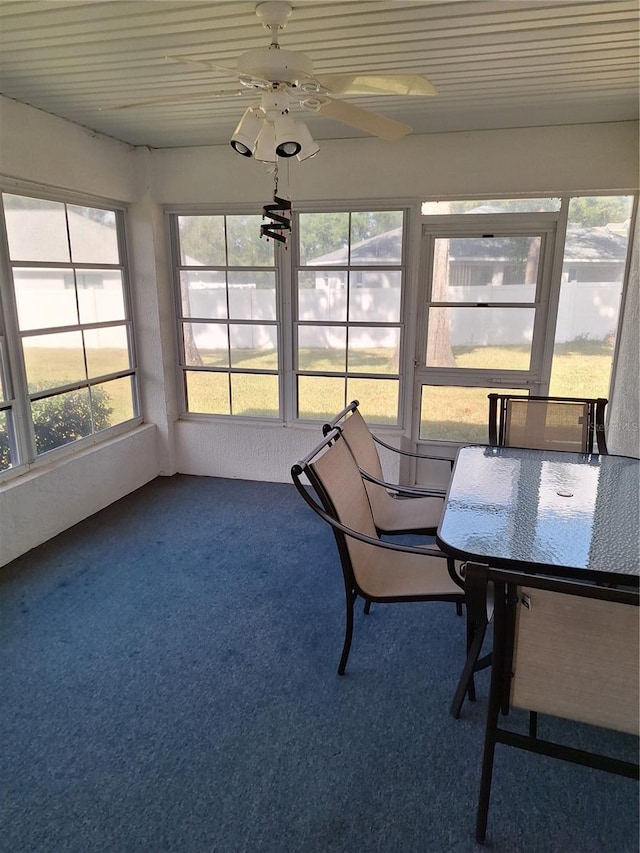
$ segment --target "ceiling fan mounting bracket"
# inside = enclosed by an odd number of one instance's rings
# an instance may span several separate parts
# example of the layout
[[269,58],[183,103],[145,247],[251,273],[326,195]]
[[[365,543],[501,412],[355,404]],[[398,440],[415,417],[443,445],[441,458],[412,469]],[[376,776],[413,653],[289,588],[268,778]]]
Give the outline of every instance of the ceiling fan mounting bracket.
[[292,8],[289,3],[278,0],[270,0],[256,6],[255,12],[257,16],[262,22],[264,27],[272,32],[277,44],[277,31],[284,29],[292,12]]

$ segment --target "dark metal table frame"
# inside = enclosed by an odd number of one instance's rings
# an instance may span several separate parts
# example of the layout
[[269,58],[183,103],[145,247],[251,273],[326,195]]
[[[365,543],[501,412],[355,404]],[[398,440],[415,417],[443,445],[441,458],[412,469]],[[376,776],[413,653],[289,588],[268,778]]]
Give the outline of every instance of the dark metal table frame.
[[[436,536],[439,547],[454,558],[504,569],[598,583],[638,587],[640,579],[640,460],[631,457],[473,445],[461,447],[458,451],[446,498],[445,508]],[[490,664],[490,654],[479,660],[487,617],[487,601],[478,599],[472,588],[466,588],[467,616],[476,627],[469,638],[467,659],[451,708],[452,715],[458,717],[466,692],[473,696],[473,673]]]

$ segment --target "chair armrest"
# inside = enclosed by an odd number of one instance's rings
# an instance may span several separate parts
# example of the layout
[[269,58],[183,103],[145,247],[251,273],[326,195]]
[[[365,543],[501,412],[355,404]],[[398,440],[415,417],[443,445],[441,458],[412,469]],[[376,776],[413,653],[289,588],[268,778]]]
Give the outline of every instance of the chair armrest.
[[386,449],[399,454],[402,455],[418,459],[422,459],[446,462],[449,462],[451,468],[453,468],[454,460],[447,459],[440,456],[420,454],[397,448],[387,443],[372,433],[372,436],[375,442]]
[[356,540],[378,547],[389,550],[431,556],[451,560],[448,556],[436,546],[426,545],[409,545],[382,540],[376,537],[370,537],[344,525],[328,513],[314,499],[300,477],[304,471],[299,463],[292,467],[291,473],[293,481],[296,488],[305,501],[317,515],[325,521],[333,528]]
[[423,497],[435,497],[444,498],[445,490],[415,486],[411,486],[391,483],[377,478],[360,468],[359,469],[361,474],[364,479],[380,486],[400,497],[414,498]]

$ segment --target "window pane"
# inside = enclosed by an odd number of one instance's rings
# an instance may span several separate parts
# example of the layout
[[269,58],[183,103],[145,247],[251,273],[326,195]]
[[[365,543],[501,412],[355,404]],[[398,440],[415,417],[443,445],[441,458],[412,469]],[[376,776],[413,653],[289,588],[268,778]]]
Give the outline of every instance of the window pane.
[[194,413],[225,415],[230,415],[229,384],[229,373],[207,372],[196,372],[188,371],[185,373],[187,394],[187,411]]
[[255,369],[278,370],[277,352],[277,331],[275,325],[238,324],[229,326],[231,366]]
[[550,198],[520,199],[463,200],[458,201],[426,202],[422,204],[422,215],[465,214],[494,214],[520,212],[534,212],[559,211],[561,206],[561,199],[557,197]]
[[76,274],[78,303],[81,323],[89,323],[121,320],[125,320],[125,307],[123,281],[120,271],[114,270],[84,270],[78,269]]
[[236,416],[245,416],[275,418],[279,417],[279,406],[278,377],[273,375],[237,374],[231,374],[232,414]]
[[91,406],[88,388],[83,388],[78,390],[65,393],[33,402],[31,407],[36,443],[36,449],[39,454],[92,434]]
[[227,236],[228,258],[227,262],[229,266],[274,266],[274,253],[273,242],[260,238],[260,231],[263,220],[261,215],[227,215]]
[[347,383],[347,400],[357,399],[366,415],[368,422],[380,424],[398,424],[399,394],[399,380],[387,380],[348,378]]
[[6,470],[15,464],[10,440],[9,419],[12,413],[8,411],[0,411],[0,471]]
[[298,376],[298,417],[319,420],[330,420],[345,407],[345,380],[342,378]]
[[400,328],[380,328],[350,327],[349,332],[349,347],[348,368],[349,372],[370,373],[384,373],[399,374],[399,366]]
[[116,219],[114,211],[68,205],[67,209],[72,263],[96,263],[119,264],[119,255],[116,228]]
[[125,326],[114,326],[84,331],[85,348],[88,376],[90,378],[127,370],[131,367],[130,363],[127,330]]
[[228,317],[226,279],[224,271],[180,271],[181,289],[182,316],[217,319]]
[[550,387],[551,395],[565,396],[608,397],[613,356],[618,329],[623,280],[629,241],[629,226],[633,197],[610,197],[572,198],[570,203]]
[[422,385],[420,439],[427,440],[431,439],[461,442],[488,443],[488,435],[489,393],[526,394],[522,389],[434,386]]
[[400,322],[401,288],[402,275],[400,271],[391,271],[373,270],[369,271],[351,270],[349,274],[349,320],[357,322]]
[[229,303],[229,317],[236,319],[261,320],[276,318],[276,301],[275,272],[263,272],[249,270],[242,272],[228,272]]
[[226,261],[225,233],[223,216],[178,216],[180,251],[180,264],[187,266],[224,266]]
[[435,241],[434,254],[433,301],[482,303],[509,302],[534,303],[541,245],[541,236],[517,236],[513,237],[474,238],[442,238]]
[[23,339],[23,348],[29,393],[49,388],[56,387],[86,379],[82,335],[80,331],[27,337]]
[[348,263],[349,214],[343,212],[331,213],[300,214],[298,227],[299,233],[300,259],[301,265],[344,264]]
[[135,417],[132,381],[132,377],[124,377],[103,383],[91,387],[92,406],[95,430],[99,430],[122,423]]
[[383,211],[381,212],[365,212],[353,213],[351,219],[351,242],[350,263],[354,265],[372,264],[378,266],[385,264],[398,264],[402,263],[403,223],[403,211]]
[[14,271],[14,284],[20,331],[78,324],[78,315],[73,270],[17,268]]
[[70,260],[64,204],[57,202],[6,194],[3,197],[10,257],[12,260],[68,262]]
[[347,306],[346,291],[347,273],[331,270],[319,271],[299,271],[298,276],[298,319],[303,320],[324,320],[345,321],[347,317]]
[[342,327],[315,325],[309,326],[298,326],[298,370],[333,372],[344,372],[346,368],[346,329]]
[[[184,323],[183,328],[183,335],[185,355],[185,364],[189,366],[204,366],[229,367],[229,355],[228,328],[226,324],[212,323]],[[193,374],[197,377],[201,374]]]
[[429,322],[426,361],[427,366],[503,370],[529,370],[535,309],[473,307],[457,308],[438,307],[429,309]]

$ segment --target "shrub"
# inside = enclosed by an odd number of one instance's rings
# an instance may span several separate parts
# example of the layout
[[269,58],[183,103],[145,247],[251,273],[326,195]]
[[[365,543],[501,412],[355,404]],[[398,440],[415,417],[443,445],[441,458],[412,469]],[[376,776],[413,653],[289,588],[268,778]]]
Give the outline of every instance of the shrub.
[[[81,389],[56,396],[42,399],[34,402],[31,409],[34,428],[37,452],[42,453],[71,442],[110,426],[110,416],[113,410],[109,403],[109,397],[103,388],[93,388],[91,394],[91,403],[87,389]],[[0,432],[0,470],[10,467],[9,444],[8,432]],[[44,390],[43,385],[35,390]]]

